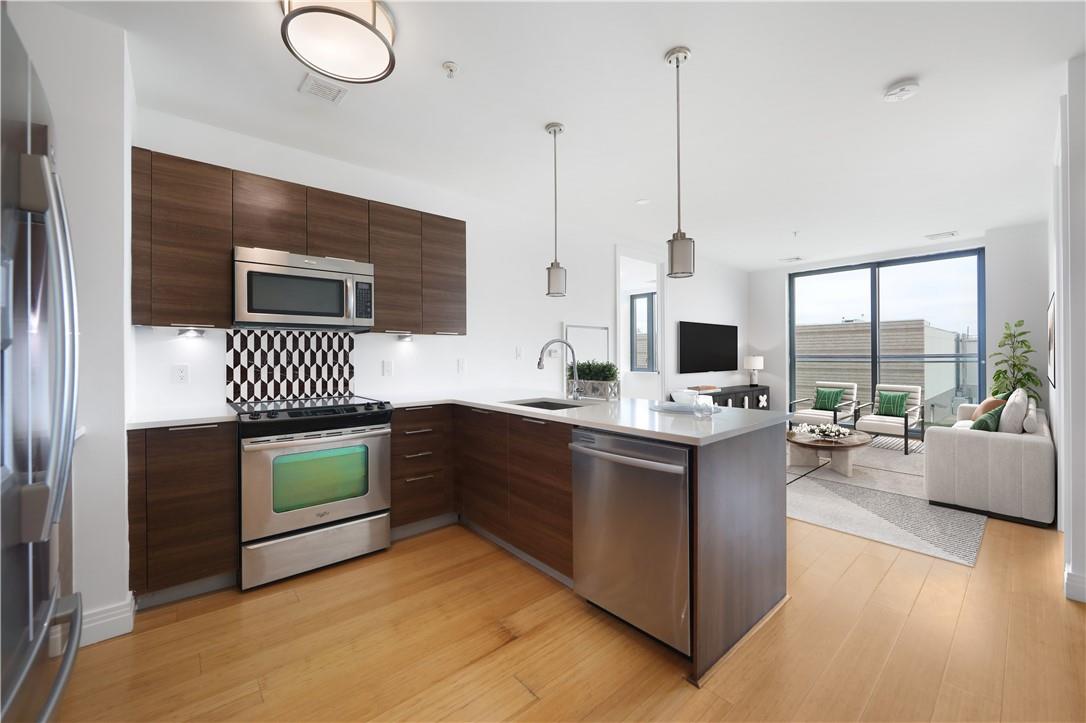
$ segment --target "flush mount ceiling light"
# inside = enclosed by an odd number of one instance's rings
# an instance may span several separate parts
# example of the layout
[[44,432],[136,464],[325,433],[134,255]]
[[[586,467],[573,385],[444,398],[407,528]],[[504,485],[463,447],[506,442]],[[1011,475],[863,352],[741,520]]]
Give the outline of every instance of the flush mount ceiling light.
[[377,82],[389,76],[395,67],[395,57],[392,49],[395,33],[393,18],[385,3],[371,0],[341,2],[330,0],[283,0],[284,18],[281,25],[282,38],[289,51],[307,67],[327,77],[346,83],[361,84]]
[[566,293],[566,269],[559,264],[557,257],[558,233],[558,191],[557,168],[557,135],[564,133],[564,124],[552,122],[545,125],[545,131],[552,136],[553,142],[554,194],[554,259],[547,269],[547,297],[564,297]]
[[907,100],[912,97],[918,92],[919,84],[915,78],[911,78],[901,80],[892,84],[884,90],[883,101],[889,103],[901,102]]
[[668,250],[668,278],[688,278],[694,275],[694,239],[683,233],[681,225],[681,157],[680,86],[679,81],[681,64],[689,60],[690,50],[685,47],[674,47],[666,53],[665,60],[670,65],[674,65],[676,72],[676,156],[677,200],[677,230],[667,242]]

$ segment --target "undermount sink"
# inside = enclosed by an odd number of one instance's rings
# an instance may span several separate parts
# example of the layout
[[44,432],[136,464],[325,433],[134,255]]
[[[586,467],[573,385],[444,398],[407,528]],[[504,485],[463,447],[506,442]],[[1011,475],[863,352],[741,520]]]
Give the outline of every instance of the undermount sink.
[[586,406],[597,403],[601,400],[564,400],[540,398],[538,399],[511,400],[504,403],[551,411],[568,409]]

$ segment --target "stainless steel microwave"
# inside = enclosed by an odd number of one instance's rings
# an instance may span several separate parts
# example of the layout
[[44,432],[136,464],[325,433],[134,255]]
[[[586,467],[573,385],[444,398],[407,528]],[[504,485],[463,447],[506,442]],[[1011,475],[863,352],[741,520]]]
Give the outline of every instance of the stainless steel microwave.
[[309,327],[350,329],[356,331],[370,331],[374,322],[374,281],[372,264],[329,257],[317,257],[261,248],[234,247],[234,321],[237,326]]

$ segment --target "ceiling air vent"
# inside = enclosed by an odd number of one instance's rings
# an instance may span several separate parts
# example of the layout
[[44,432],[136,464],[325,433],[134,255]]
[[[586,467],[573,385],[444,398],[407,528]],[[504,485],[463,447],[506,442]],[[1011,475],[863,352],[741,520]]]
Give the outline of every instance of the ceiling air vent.
[[347,93],[348,88],[329,82],[311,73],[306,76],[298,90],[300,93],[312,95],[316,97],[334,104],[338,104]]
[[952,231],[948,231],[925,235],[925,238],[931,241],[938,241],[952,239],[958,237],[958,233],[957,229]]

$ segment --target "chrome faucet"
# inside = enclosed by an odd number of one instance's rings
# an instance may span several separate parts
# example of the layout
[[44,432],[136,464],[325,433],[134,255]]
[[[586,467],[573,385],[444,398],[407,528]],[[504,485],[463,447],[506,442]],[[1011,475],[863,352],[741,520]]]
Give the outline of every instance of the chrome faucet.
[[544,369],[544,356],[549,347],[557,343],[563,344],[568,348],[572,358],[573,376],[573,390],[571,396],[573,400],[580,400],[579,383],[576,355],[572,345],[566,340],[559,338],[555,338],[546,342],[541,349],[537,363],[537,368],[541,370]]

